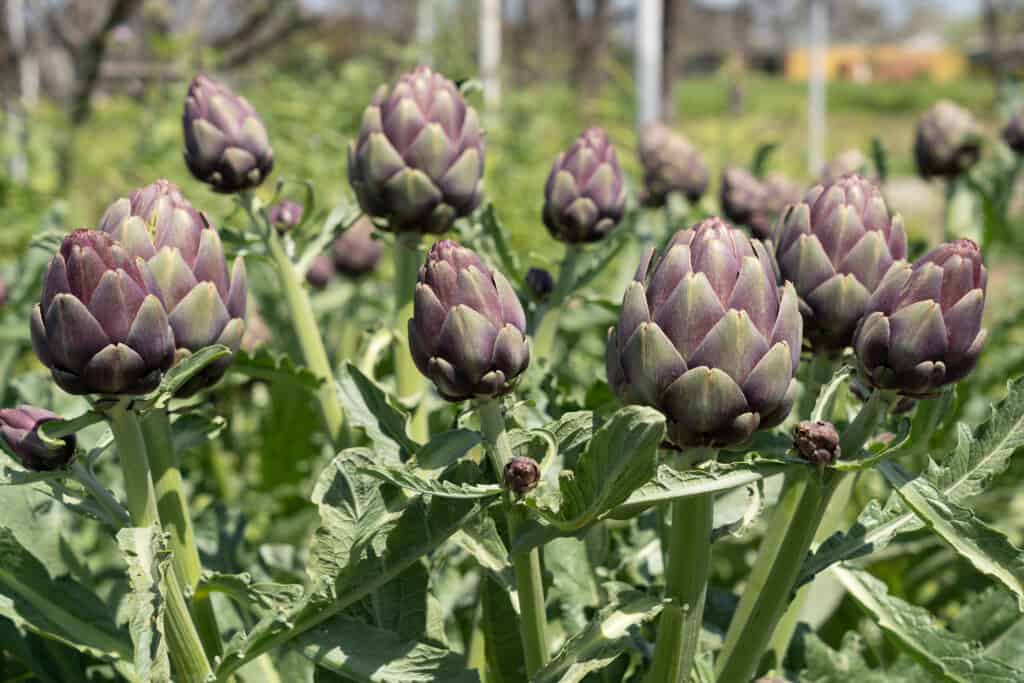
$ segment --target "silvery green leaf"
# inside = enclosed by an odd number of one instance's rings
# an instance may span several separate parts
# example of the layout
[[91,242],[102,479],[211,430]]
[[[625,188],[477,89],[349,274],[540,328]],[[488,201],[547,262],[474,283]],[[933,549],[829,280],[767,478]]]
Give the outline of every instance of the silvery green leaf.
[[487,575],[482,581],[480,587],[481,618],[479,626],[483,635],[488,677],[488,683],[516,683],[527,680],[526,665],[519,625],[518,611],[511,598],[512,594]]
[[352,425],[362,428],[375,447],[375,452],[395,462],[402,460],[417,452],[422,447],[409,437],[406,430],[409,416],[394,399],[349,362],[344,368],[338,381],[338,395],[347,419]]
[[171,558],[168,536],[156,527],[143,528],[127,527],[118,532],[117,541],[128,566],[128,574],[132,590],[129,599],[130,620],[129,626],[134,647],[135,672],[141,680],[157,683],[170,683],[172,679],[164,621],[165,609],[165,583]]
[[285,609],[302,597],[303,587],[299,584],[280,583],[255,581],[250,573],[231,574],[219,572],[204,572],[196,589],[196,595],[201,596],[213,593],[220,593],[226,595],[250,613],[259,614],[270,611]]
[[481,437],[479,431],[464,429],[453,429],[434,436],[416,453],[415,460],[417,466],[422,470],[430,471],[435,475],[452,463],[462,457],[481,442]]
[[[362,460],[356,466],[360,473],[385,481],[417,494],[424,494],[447,498],[487,498],[501,495],[502,487],[496,484],[455,483],[453,481],[421,477],[417,469],[402,465],[391,465],[370,460]],[[468,461],[462,461],[455,466],[464,469],[479,469],[477,465]]]

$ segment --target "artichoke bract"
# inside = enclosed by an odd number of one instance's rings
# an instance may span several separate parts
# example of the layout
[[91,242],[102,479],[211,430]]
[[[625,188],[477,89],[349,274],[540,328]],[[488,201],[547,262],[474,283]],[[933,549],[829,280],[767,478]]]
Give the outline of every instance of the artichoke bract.
[[174,362],[175,343],[174,337],[155,277],[141,259],[134,258],[104,232],[81,229],[68,235],[47,268],[40,303],[34,308],[30,326],[33,349],[42,363],[49,368],[58,386],[71,394],[139,395],[158,387],[163,372]]
[[686,138],[659,122],[646,127],[641,135],[638,151],[643,172],[645,189],[644,202],[651,206],[663,206],[671,192],[679,192],[692,202],[697,201],[706,191],[709,180],[709,172],[701,154]]
[[967,238],[937,246],[914,263],[898,262],[891,267],[867,304],[865,314],[857,329],[854,348],[862,374],[875,388],[895,390],[904,396],[923,397],[934,395],[944,386],[962,379],[973,369],[982,350],[987,334],[981,327],[988,277],[977,245]]
[[[241,257],[236,258],[229,274],[220,238],[203,213],[196,210],[182,195],[174,184],[162,179],[133,192],[129,198],[121,198],[109,207],[101,220],[100,229],[116,240],[130,255],[144,260],[157,285],[173,331],[177,361],[213,344],[222,344],[234,352],[238,350],[244,333],[247,298],[247,280],[244,262]],[[219,381],[231,364],[232,355],[213,362],[194,377],[179,391],[179,396],[188,396]]]
[[796,384],[794,378],[801,350],[802,323],[795,291],[788,283],[779,291],[768,251],[758,242],[718,218],[709,218],[696,226],[676,233],[652,269],[653,250],[646,255],[624,296],[618,325],[609,331],[606,361],[609,384],[624,403],[653,406],[666,416],[669,438],[679,447],[726,447],[744,442],[756,431],[782,422],[792,407]]
[[356,278],[371,273],[376,267],[382,255],[382,244],[373,238],[374,226],[372,222],[364,216],[346,230],[332,245],[332,253],[334,266],[337,271],[349,277]]
[[918,123],[913,151],[918,171],[921,177],[927,180],[933,177],[954,178],[969,170],[980,159],[981,136],[976,122],[970,112],[949,101],[944,100],[938,102],[922,115]]
[[283,200],[270,207],[268,214],[268,218],[271,224],[278,232],[283,234],[291,231],[301,223],[304,211],[302,205],[290,200]]
[[77,440],[73,434],[62,437],[64,446],[54,449],[47,445],[39,435],[38,430],[41,425],[47,422],[61,419],[58,415],[48,410],[28,405],[21,405],[16,408],[0,410],[0,439],[26,469],[34,471],[49,471],[67,466],[74,458]]
[[445,399],[456,402],[472,398],[489,398],[507,393],[513,389],[519,377],[528,366],[530,355],[524,310],[514,290],[503,275],[485,265],[476,253],[449,240],[442,240],[432,246],[420,271],[415,291],[413,316],[408,325],[409,344],[412,357],[421,373],[431,380]]
[[849,346],[855,329],[869,299],[892,264],[907,255],[907,241],[901,217],[897,214],[891,215],[885,201],[877,187],[861,176],[847,175],[831,185],[818,185],[809,191],[803,202],[789,207],[780,221],[774,238],[777,261],[783,278],[793,283],[800,299],[806,325],[806,335],[815,349],[833,352]]
[[185,102],[183,121],[185,144],[184,159],[191,173],[199,180],[210,185],[215,192],[233,193],[259,186],[272,171],[274,158],[265,127],[257,112],[245,98],[236,94],[225,85],[201,73],[195,77],[189,87]]
[[457,87],[448,79],[426,66],[421,66],[403,77],[391,88],[382,85],[364,113],[359,134],[348,150],[348,177],[360,205],[382,228],[392,232],[441,233],[449,229],[456,218],[468,215],[480,204],[483,192],[484,142],[476,111],[468,105]]
[[545,185],[545,200],[542,215],[545,226],[554,238],[567,243],[585,243],[599,241],[608,235],[622,219],[626,203],[626,188],[616,152],[603,129],[592,127],[583,132],[568,150],[560,154],[554,161]]
[[1018,155],[1024,155],[1024,104],[1017,107],[1009,119],[1002,131],[1002,137],[1005,143]]

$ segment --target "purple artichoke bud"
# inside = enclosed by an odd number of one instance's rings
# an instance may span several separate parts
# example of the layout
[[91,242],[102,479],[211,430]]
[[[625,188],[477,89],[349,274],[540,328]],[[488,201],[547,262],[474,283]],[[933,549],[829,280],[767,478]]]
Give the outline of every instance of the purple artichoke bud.
[[504,469],[504,479],[506,487],[518,497],[524,496],[538,485],[540,478],[540,471],[538,465],[533,459],[526,457],[513,457],[506,465]]
[[[247,296],[247,280],[244,262],[241,257],[235,259],[230,275],[218,233],[209,223],[205,215],[192,207],[174,184],[164,180],[159,180],[111,204],[101,220],[100,229],[115,239],[130,255],[144,259],[158,286],[174,335],[177,361],[208,346],[221,343],[233,352],[238,350],[244,333]],[[178,395],[184,397],[218,382],[231,364],[232,355],[213,362],[181,388]]]
[[832,423],[824,421],[800,421],[794,429],[794,447],[802,458],[810,463],[817,465],[832,465],[841,457],[840,440],[839,434]]
[[190,84],[186,98],[183,117],[185,144],[184,159],[193,176],[202,182],[209,184],[215,192],[234,193],[259,186],[272,171],[274,160],[266,129],[259,115],[245,98],[236,94],[225,85],[200,73]]
[[315,290],[321,290],[325,289],[335,274],[333,262],[331,258],[325,254],[320,254],[315,257],[306,274],[307,283]]
[[691,202],[697,201],[707,189],[709,173],[701,154],[686,138],[660,123],[649,125],[642,133],[639,146],[639,156],[644,175],[645,193],[645,203],[654,206],[663,206],[671,192],[681,192]]
[[949,101],[944,100],[938,102],[922,115],[918,123],[914,147],[914,154],[919,174],[926,180],[933,177],[954,178],[969,170],[979,159],[981,138],[978,127],[973,117],[968,111]]
[[457,87],[448,79],[425,65],[400,78],[391,89],[381,86],[364,113],[358,138],[349,146],[348,159],[349,181],[363,210],[378,221],[383,228],[393,232],[442,233],[450,228],[455,219],[470,214],[480,203],[483,191],[484,143],[476,111],[468,105]]
[[793,283],[801,300],[801,307],[807,326],[807,335],[813,346],[821,350],[836,351],[851,344],[854,331],[869,299],[894,261],[907,257],[907,243],[901,217],[890,214],[885,201],[877,187],[861,176],[849,175],[828,186],[818,185],[810,190],[802,203],[790,206],[782,217],[775,238],[776,255],[782,277]]
[[269,209],[268,216],[270,223],[279,233],[283,234],[289,232],[299,225],[302,220],[304,211],[302,205],[290,200],[284,200],[275,204]]
[[860,368],[866,379],[876,388],[897,390],[903,396],[922,397],[933,395],[943,386],[960,380],[972,370],[982,350],[987,334],[981,328],[988,276],[977,245],[967,238],[940,245],[913,263],[897,262],[889,270],[867,303],[864,316],[857,329],[853,344]]
[[1014,111],[1002,132],[1002,137],[1006,144],[1018,155],[1024,156],[1024,103]]
[[752,231],[757,223],[756,237],[761,238],[769,237],[764,230],[764,223],[760,218],[765,208],[767,197],[767,191],[763,183],[751,173],[742,167],[729,167],[723,171],[721,179],[720,202],[723,213],[733,223],[751,227]]
[[543,302],[547,300],[554,288],[554,282],[552,276],[547,270],[539,268],[530,268],[527,273],[525,279],[525,283],[527,287],[536,300]]
[[346,230],[339,238],[335,240],[332,247],[333,263],[337,271],[347,276],[355,278],[371,273],[376,267],[382,254],[382,247],[380,242],[374,238],[374,226],[371,220],[364,216]]
[[65,445],[56,449],[50,448],[39,436],[38,429],[43,423],[62,419],[57,415],[48,410],[28,405],[22,405],[16,408],[0,410],[0,439],[26,469],[34,471],[48,471],[65,467],[71,462],[75,454],[76,439],[73,434],[62,437]]
[[791,410],[796,384],[794,377],[801,351],[802,323],[796,293],[790,284],[779,290],[769,254],[762,244],[714,216],[693,228],[677,232],[652,270],[653,251],[648,252],[624,296],[619,322],[609,333],[606,362],[609,383],[623,402],[653,406],[667,417],[669,438],[679,447],[709,446],[722,447],[742,443],[756,431],[779,424]]
[[32,345],[41,362],[50,369],[58,386],[73,394],[138,395],[157,388],[163,372],[174,362],[174,337],[155,277],[143,261],[134,258],[104,232],[81,229],[68,235],[46,270],[40,304],[35,307],[31,320]]
[[413,316],[409,323],[409,342],[411,354],[419,370],[435,384],[440,394],[449,401],[457,402],[471,398],[493,397],[510,392],[530,362],[524,310],[514,290],[501,273],[486,266],[475,252],[448,240],[442,240],[432,246],[420,271],[415,291]]
[[567,243],[583,243],[599,241],[608,235],[621,219],[625,210],[626,192],[622,173],[615,150],[603,128],[593,127],[583,132],[566,152],[561,153],[554,162],[545,185],[545,200],[542,219],[553,237]]
[[872,165],[868,158],[857,148],[846,149],[825,165],[821,172],[821,184],[828,185],[833,184],[845,176],[855,174],[868,178],[877,183],[877,179],[872,172]]

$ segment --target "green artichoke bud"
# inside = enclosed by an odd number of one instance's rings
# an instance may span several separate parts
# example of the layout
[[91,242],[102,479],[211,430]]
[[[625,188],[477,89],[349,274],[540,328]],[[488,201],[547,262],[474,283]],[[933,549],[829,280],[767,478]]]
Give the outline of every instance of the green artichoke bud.
[[554,288],[554,281],[551,275],[547,270],[539,268],[530,268],[525,277],[525,283],[529,291],[537,301],[543,302],[547,300]]
[[933,177],[954,178],[964,173],[976,163],[980,156],[981,136],[976,122],[970,113],[952,102],[944,100],[938,102],[922,115],[918,123],[914,147],[914,156],[920,176],[926,180]]
[[607,236],[622,219],[626,202],[626,189],[616,152],[603,129],[592,127],[583,132],[568,150],[560,154],[554,162],[545,185],[545,201],[543,211],[543,222],[553,237],[567,243],[584,243],[598,241]]
[[476,111],[468,105],[457,87],[448,79],[425,65],[400,78],[391,90],[382,85],[364,113],[358,138],[349,146],[348,159],[349,181],[363,210],[377,221],[382,228],[393,232],[442,233],[450,228],[455,219],[470,214],[480,203],[483,191],[484,143]]
[[42,363],[49,368],[58,386],[71,394],[139,395],[157,388],[163,372],[174,362],[174,337],[155,277],[141,259],[135,259],[104,232],[81,229],[68,235],[47,268],[41,298],[31,317],[31,335],[34,351]]
[[57,415],[48,410],[28,405],[22,405],[16,408],[0,410],[0,439],[22,466],[31,471],[49,471],[66,467],[74,458],[77,440],[73,434],[62,437],[64,446],[54,449],[47,445],[38,434],[39,426],[47,422],[62,419]]
[[1017,107],[1002,131],[1002,137],[1005,143],[1018,155],[1024,156],[1024,104]]
[[339,272],[349,277],[356,278],[366,275],[374,271],[381,257],[382,251],[381,243],[374,238],[374,224],[364,216],[344,232],[332,245],[332,251],[334,267]]
[[976,244],[967,238],[937,246],[912,264],[897,262],[890,268],[868,302],[854,339],[854,348],[862,374],[875,388],[896,390],[904,396],[925,397],[936,394],[942,386],[961,380],[972,370],[982,350],[987,334],[981,327],[987,284],[987,273]]
[[842,152],[825,165],[821,173],[821,185],[831,185],[847,175],[856,174],[867,178],[877,183],[877,177],[873,174],[872,163],[859,149],[851,148]]
[[440,394],[447,400],[456,402],[472,398],[489,398],[510,392],[530,361],[524,310],[514,290],[501,273],[486,266],[476,253],[449,240],[442,240],[432,246],[420,271],[414,297],[414,309],[408,332],[411,355],[420,371],[435,384]]
[[334,266],[331,258],[325,254],[319,254],[314,259],[306,273],[306,279],[308,284],[315,290],[321,290],[325,289],[335,275]]
[[537,486],[540,480],[540,472],[538,464],[530,457],[513,457],[504,467],[504,479],[506,487],[518,497],[523,497]]
[[273,205],[268,212],[268,218],[270,223],[279,233],[284,234],[289,232],[295,228],[301,223],[304,211],[303,206],[291,200],[283,200]]
[[707,189],[709,173],[701,154],[686,138],[659,122],[647,127],[642,133],[639,146],[639,156],[644,175],[645,193],[644,202],[652,206],[663,206],[671,192],[680,192],[691,202],[697,201]]
[[841,457],[840,438],[835,426],[831,422],[821,421],[800,421],[794,429],[794,447],[803,459],[815,465],[832,465]]
[[776,255],[782,277],[793,283],[800,298],[808,338],[817,350],[837,351],[850,345],[854,331],[869,299],[894,261],[906,258],[907,242],[901,218],[898,214],[890,216],[886,203],[877,187],[859,175],[849,175],[828,186],[818,185],[810,190],[802,203],[789,207],[780,222],[775,238]]
[[742,443],[756,431],[779,424],[791,410],[796,384],[794,377],[801,351],[802,325],[796,293],[790,284],[779,290],[768,251],[761,244],[718,218],[709,218],[693,228],[676,232],[652,271],[653,250],[648,252],[624,296],[619,322],[609,333],[606,362],[609,383],[623,402],[653,406],[667,417],[669,438],[679,447],[724,447]]
[[[110,206],[101,220],[100,229],[116,240],[130,255],[145,260],[157,284],[174,334],[177,361],[208,346],[221,343],[233,352],[238,350],[244,333],[247,298],[247,281],[244,263],[241,257],[235,259],[230,276],[219,236],[203,214],[192,207],[173,183],[161,179],[132,193],[130,197],[120,199]],[[181,388],[178,395],[184,397],[218,382],[231,364],[232,355],[213,362]]]

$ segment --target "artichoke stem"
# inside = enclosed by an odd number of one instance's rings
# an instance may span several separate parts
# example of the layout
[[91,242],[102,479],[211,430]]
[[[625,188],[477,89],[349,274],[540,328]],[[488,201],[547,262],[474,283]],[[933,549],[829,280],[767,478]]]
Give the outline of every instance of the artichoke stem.
[[573,245],[567,245],[566,250],[559,272],[558,280],[547,304],[540,306],[534,316],[532,333],[534,337],[533,353],[537,360],[551,362],[551,357],[560,322],[561,309],[566,300],[572,292],[572,288],[576,278],[576,269],[581,251],[580,247]]
[[411,438],[424,443],[429,436],[426,405],[423,397],[427,383],[413,361],[408,344],[408,324],[413,312],[413,300],[419,272],[422,261],[420,250],[420,237],[418,233],[397,234],[394,244],[395,315],[394,326],[396,338],[393,358],[398,397],[404,402],[420,400],[408,428]]

